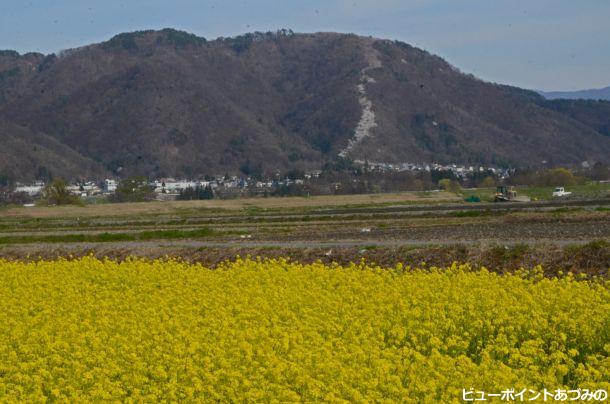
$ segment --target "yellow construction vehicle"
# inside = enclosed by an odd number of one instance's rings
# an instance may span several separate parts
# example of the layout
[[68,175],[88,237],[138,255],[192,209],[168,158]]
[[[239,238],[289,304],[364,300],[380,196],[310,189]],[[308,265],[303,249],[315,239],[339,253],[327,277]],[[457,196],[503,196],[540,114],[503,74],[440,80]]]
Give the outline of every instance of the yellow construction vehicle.
[[494,196],[494,202],[528,202],[532,199],[526,196],[518,196],[516,191],[513,186],[498,186],[496,192]]

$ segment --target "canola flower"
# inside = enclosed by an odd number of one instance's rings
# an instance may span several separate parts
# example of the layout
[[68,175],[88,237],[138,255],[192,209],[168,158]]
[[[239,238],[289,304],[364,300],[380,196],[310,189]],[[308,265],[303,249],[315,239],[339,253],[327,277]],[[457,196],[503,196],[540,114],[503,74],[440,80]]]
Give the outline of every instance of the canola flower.
[[367,401],[460,402],[463,387],[492,391],[504,388],[569,388],[610,389],[610,289],[608,281],[576,281],[571,276],[548,280],[535,271],[504,275],[457,265],[443,269],[381,268],[358,263],[348,266],[292,263],[287,260],[237,260],[213,269],[173,260],[148,261],[131,259],[121,262],[91,258],[27,263],[0,261],[0,401],[159,401]]

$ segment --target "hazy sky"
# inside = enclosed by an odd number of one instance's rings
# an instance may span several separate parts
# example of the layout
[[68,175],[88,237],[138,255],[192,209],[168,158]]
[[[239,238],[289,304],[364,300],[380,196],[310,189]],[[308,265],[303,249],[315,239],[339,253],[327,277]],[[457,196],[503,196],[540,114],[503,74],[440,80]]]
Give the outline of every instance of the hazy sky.
[[610,0],[287,0],[110,0],[98,1],[74,0],[0,0],[0,49],[14,49],[21,52],[34,51],[48,53],[105,40],[120,32],[169,27],[186,30],[210,39],[253,31],[266,31],[286,27],[298,32],[330,31],[347,32],[401,40],[440,55],[462,70],[487,80],[543,90],[569,90],[610,86]]

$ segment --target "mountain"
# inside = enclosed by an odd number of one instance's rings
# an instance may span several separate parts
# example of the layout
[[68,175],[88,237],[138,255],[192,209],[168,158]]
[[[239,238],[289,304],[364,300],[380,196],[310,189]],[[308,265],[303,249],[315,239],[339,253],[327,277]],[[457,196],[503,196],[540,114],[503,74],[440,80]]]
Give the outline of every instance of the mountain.
[[[34,177],[39,168],[53,166],[53,173],[69,178],[88,175],[141,174],[153,177],[234,173],[239,174],[271,173],[295,168],[305,170],[316,169],[340,157],[381,162],[425,162],[536,166],[544,160],[552,164],[576,164],[585,160],[610,162],[610,137],[599,131],[600,122],[589,122],[587,105],[570,112],[555,108],[535,92],[485,82],[462,73],[439,57],[400,42],[335,33],[297,34],[284,30],[272,33],[257,33],[210,41],[184,32],[169,29],[120,34],[105,42],[50,55],[0,52],[0,120],[20,129],[3,136],[17,137],[33,147],[38,141],[31,133],[66,149],[58,155],[70,155],[71,165],[47,152],[44,159],[27,148],[11,153],[32,163],[11,171],[16,177]],[[6,160],[0,161],[0,173],[7,170]]]
[[599,133],[610,138],[610,101],[578,100],[559,99],[542,102],[545,107],[570,117],[594,129]]
[[22,127],[0,120],[0,141],[2,145],[0,149],[1,174],[9,178],[23,180],[46,179],[58,175],[69,178],[95,178],[107,174],[107,170],[97,162],[83,156],[49,136],[42,133],[34,132],[27,128]]
[[569,99],[576,100],[574,99],[593,100],[605,100],[610,101],[610,86],[604,88],[598,89],[594,89],[574,91],[568,91],[540,92],[544,97],[551,100],[558,99]]

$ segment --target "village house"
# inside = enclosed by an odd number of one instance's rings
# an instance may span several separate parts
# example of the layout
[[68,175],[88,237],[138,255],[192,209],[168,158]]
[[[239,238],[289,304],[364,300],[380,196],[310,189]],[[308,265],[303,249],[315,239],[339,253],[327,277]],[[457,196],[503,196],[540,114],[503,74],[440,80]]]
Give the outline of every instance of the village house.
[[17,184],[14,191],[17,193],[25,193],[33,197],[41,195],[45,185],[44,182],[40,181],[36,181],[35,183],[28,185]]

